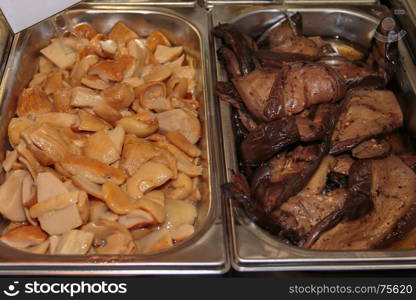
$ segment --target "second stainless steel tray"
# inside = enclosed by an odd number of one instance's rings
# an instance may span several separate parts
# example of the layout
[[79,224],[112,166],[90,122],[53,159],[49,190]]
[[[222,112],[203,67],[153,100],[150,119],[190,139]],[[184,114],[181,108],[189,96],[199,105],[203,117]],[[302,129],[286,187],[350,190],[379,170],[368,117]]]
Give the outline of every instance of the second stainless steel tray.
[[[218,187],[221,181],[223,167],[221,150],[217,141],[218,107],[212,99],[212,79],[206,75],[211,73],[211,66],[206,59],[209,55],[209,39],[207,30],[210,26],[206,11],[201,8],[187,8],[172,6],[145,7],[132,5],[126,6],[106,4],[98,5],[84,3],[68,10],[65,14],[76,23],[87,22],[101,32],[108,32],[117,21],[123,21],[140,34],[159,30],[165,33],[173,43],[183,45],[185,50],[195,58],[198,64],[197,70],[198,84],[195,93],[201,105],[200,115],[203,131],[200,144],[202,151],[202,163],[206,168],[202,178],[203,188],[196,232],[190,239],[177,246],[162,252],[148,255],[110,255],[104,256],[94,255],[72,256],[58,255],[40,255],[24,252],[11,248],[0,242],[0,274],[5,275],[62,275],[71,274],[94,275],[163,274],[214,274],[225,273],[229,268],[226,234],[222,214],[221,196]],[[1,108],[2,112],[0,121],[0,154],[4,155],[7,133],[7,125],[15,110],[17,97],[30,80],[36,69],[36,60],[40,49],[48,44],[49,39],[55,34],[51,25],[47,20],[15,36],[0,89]]]
[[[271,271],[294,270],[346,270],[361,269],[416,268],[416,250],[402,251],[381,250],[373,251],[317,251],[307,250],[284,244],[248,219],[241,208],[233,206],[231,200],[227,199],[227,211],[232,257],[232,266],[238,271]],[[301,12],[303,19],[304,33],[308,36],[320,35],[325,36],[339,36],[357,43],[366,48],[370,46],[371,38],[386,8],[381,6],[374,6],[354,8],[343,6],[336,7],[320,6],[278,6],[274,5],[252,6],[214,6],[211,12],[214,26],[220,23],[233,23],[242,31],[251,35],[256,36],[282,17],[282,12]],[[399,41],[400,63],[396,75],[400,88],[395,91],[400,100],[408,104],[409,109],[404,112],[406,116],[408,129],[415,135],[416,122],[415,111],[416,71],[404,43]],[[237,161],[230,107],[225,103],[221,103],[221,113],[226,164],[227,170],[237,170]],[[217,80],[226,80],[226,73],[217,61]],[[218,47],[218,39],[213,47]],[[231,172],[229,172],[228,180],[231,180]]]

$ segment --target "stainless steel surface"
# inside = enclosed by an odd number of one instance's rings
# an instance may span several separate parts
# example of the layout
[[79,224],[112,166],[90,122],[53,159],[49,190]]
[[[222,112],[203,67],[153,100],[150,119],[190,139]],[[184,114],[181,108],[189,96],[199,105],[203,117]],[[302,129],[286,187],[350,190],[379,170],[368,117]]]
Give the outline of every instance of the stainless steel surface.
[[285,5],[286,4],[338,4],[351,4],[358,5],[356,4],[363,5],[367,5],[376,4],[380,1],[378,0],[283,0]]
[[[403,250],[399,251],[383,250],[361,251],[324,251],[308,250],[284,244],[266,231],[257,226],[247,218],[241,208],[232,206],[231,199],[227,199],[227,219],[232,256],[232,266],[238,271],[272,271],[295,270],[332,270],[375,269],[400,269],[416,267],[416,250]],[[256,38],[260,36],[263,31],[282,18],[282,9],[289,13],[297,11],[302,12],[304,31],[305,35],[338,36],[354,42],[366,48],[370,46],[371,39],[381,17],[387,10],[382,6],[373,6],[356,8],[344,7],[315,6],[311,7],[265,5],[261,6],[240,6],[214,6],[211,12],[213,25],[229,22],[234,24],[240,29]],[[401,89],[395,91],[400,100],[408,104],[410,108],[404,111],[408,127],[411,132],[416,133],[416,107],[415,103],[416,79],[416,70],[408,51],[403,42],[399,41],[400,62],[396,75]],[[225,157],[227,170],[237,170],[237,162],[231,116],[231,110],[229,104],[221,103],[221,112]],[[218,80],[226,80],[226,74],[224,70],[219,64],[217,58],[216,63]],[[216,40],[213,47],[217,48],[220,41]],[[229,181],[232,173],[228,173]]]
[[0,78],[2,77],[6,61],[12,39],[12,34],[10,29],[0,9]]
[[249,4],[253,4],[253,3],[257,5],[260,4],[267,4],[274,3],[278,4],[279,3],[283,3],[283,0],[251,0],[253,1],[245,0],[202,0],[205,1],[207,7],[209,7],[213,5],[229,5],[240,4],[244,4],[248,5]]
[[410,54],[412,55],[414,61],[416,62],[416,53],[415,55],[416,47],[416,1],[412,0],[389,0],[389,4],[391,5],[393,13],[396,19],[399,23],[405,33],[404,41],[405,41],[409,48],[413,50]]
[[92,3],[95,5],[103,5],[107,4],[124,5],[132,5],[159,6],[169,6],[173,5],[177,7],[194,7],[198,3],[203,3],[204,0],[120,0],[84,0],[84,2]]
[[[205,10],[201,8],[153,7],[98,5],[84,3],[76,7],[69,9],[66,13],[75,23],[86,22],[90,24],[99,32],[108,32],[117,21],[122,20],[141,35],[156,30],[162,31],[175,44],[183,45],[186,52],[195,57],[198,63],[197,72],[198,82],[196,95],[201,104],[201,118],[203,133],[200,145],[203,153],[203,163],[206,171],[203,175],[203,195],[200,206],[196,233],[188,240],[166,251],[148,255],[78,256],[37,255],[19,251],[0,242],[0,275],[7,274],[72,274],[93,275],[102,274],[111,275],[146,274],[204,274],[223,273],[229,270],[229,263],[224,223],[222,219],[222,205],[219,187],[224,172],[221,149],[218,134],[218,105],[213,99],[212,90],[211,65],[206,59],[209,55],[209,20]],[[4,78],[0,87],[1,111],[0,133],[2,143],[0,149],[4,154],[7,125],[14,112],[18,95],[28,83],[35,71],[35,62],[41,48],[47,45],[54,32],[50,23],[46,20],[16,35],[14,39]]]
[[280,5],[295,4],[299,5],[306,4],[335,4],[339,5],[341,4],[364,5],[368,5],[375,4],[379,2],[379,0],[254,0],[250,1],[246,0],[202,0],[205,1],[207,6],[209,7],[213,5],[222,5],[245,4],[271,4]]

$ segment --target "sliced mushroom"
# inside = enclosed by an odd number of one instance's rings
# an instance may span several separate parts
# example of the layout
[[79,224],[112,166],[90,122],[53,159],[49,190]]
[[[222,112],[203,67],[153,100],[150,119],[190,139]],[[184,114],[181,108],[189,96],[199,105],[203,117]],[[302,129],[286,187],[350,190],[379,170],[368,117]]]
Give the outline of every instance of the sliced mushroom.
[[127,55],[123,55],[114,60],[103,60],[90,67],[88,74],[91,75],[95,75],[99,76],[102,80],[107,81],[119,82],[126,78],[130,77],[134,73],[135,63],[136,62],[134,57]]
[[103,219],[116,222],[119,218],[120,217],[116,214],[112,213],[108,208],[106,204],[100,201],[94,201],[94,200],[90,202],[90,211],[89,218],[90,222],[94,222],[98,220]]
[[23,137],[28,144],[35,146],[30,148],[34,155],[40,160],[42,160],[44,165],[48,165],[62,160],[64,156],[68,153],[79,153],[82,151],[75,144],[70,141],[66,140],[58,128],[47,123],[44,123],[31,129],[32,130],[22,132]]
[[117,121],[121,119],[123,117],[122,116],[119,111],[115,109],[109,105],[105,103],[96,104],[93,108],[94,113],[101,118],[113,125],[115,125]]
[[177,163],[177,159],[167,150],[163,148],[157,147],[157,152],[158,152],[157,156],[153,157],[151,160],[152,162],[159,163],[166,165],[172,172],[173,173],[172,178],[172,179],[176,179],[177,177],[178,172]]
[[179,242],[184,240],[190,237],[195,231],[194,226],[189,224],[182,224],[177,228],[171,231],[172,237],[172,238],[175,242]]
[[138,243],[140,246],[141,253],[146,254],[147,254],[160,251],[169,248],[173,246],[171,233],[166,229],[162,229],[158,231],[155,231],[145,236],[139,240],[138,239]]
[[171,131],[166,133],[166,136],[169,141],[174,145],[191,157],[196,157],[200,156],[201,152],[199,148],[189,142],[189,140],[182,135],[179,131]]
[[12,168],[12,166],[16,163],[18,156],[18,155],[17,151],[13,150],[14,151],[6,151],[6,156],[2,164],[3,169],[7,172],[9,172]]
[[150,135],[155,132],[158,128],[158,121],[154,115],[148,112],[142,112],[135,115],[129,117],[125,117],[119,120],[117,124],[122,126],[126,133],[134,134],[139,137],[146,137]]
[[[68,37],[64,37],[58,42],[63,42],[63,44],[73,51],[78,52],[82,50],[86,47],[87,47],[89,42],[88,41],[87,39],[78,37],[70,36],[66,36]],[[58,38],[50,40],[53,42],[56,40],[58,40]]]
[[73,112],[73,109],[71,105],[72,94],[71,89],[67,88],[63,89],[61,89],[57,91],[52,95],[53,103],[54,110],[58,112],[68,113]]
[[47,251],[49,247],[50,242],[49,239],[47,239],[41,243],[37,245],[28,247],[23,249],[20,249],[26,252],[28,252],[36,254],[45,254]]
[[49,95],[65,87],[65,80],[68,76],[68,72],[67,71],[59,70],[52,74],[46,81],[45,85],[44,90],[47,95]]
[[106,36],[105,35],[101,33],[97,33],[95,36],[90,39],[89,43],[89,47],[94,50],[95,53],[101,57],[106,58],[107,58],[107,55],[103,50],[101,46],[101,42],[106,40]]
[[203,170],[202,166],[196,165],[194,163],[190,157],[185,154],[185,153],[175,146],[171,144],[164,142],[156,142],[157,145],[166,149],[176,158],[177,162],[177,170],[184,173],[190,177],[194,177],[202,175]]
[[171,182],[170,185],[171,188],[166,191],[166,197],[169,199],[178,199],[176,200],[182,199],[182,200],[187,198],[193,191],[193,184],[192,179],[183,173],[179,173],[176,179]]
[[193,191],[192,193],[186,200],[193,202],[199,202],[202,198],[201,192],[199,187],[200,185],[200,177],[195,177],[192,179],[193,183]]
[[109,137],[114,144],[119,154],[120,153],[121,153],[125,136],[125,131],[122,126],[118,125],[112,130],[108,131],[108,133],[107,133]]
[[73,155],[68,155],[60,162],[62,167],[72,175],[80,175],[95,183],[102,184],[108,181],[108,180],[117,184],[122,184],[125,180],[125,174],[121,170],[107,165],[95,159],[90,158],[85,156]]
[[88,45],[86,45],[79,50],[76,52],[78,52],[77,61],[81,60],[82,59],[87,56],[92,55],[97,55],[96,51],[91,47],[90,43],[90,41]]
[[149,160],[158,155],[157,149],[149,142],[145,140],[138,138],[134,136],[127,136],[125,140],[122,152],[121,163],[121,168],[123,168],[129,176],[132,176],[143,163]]
[[120,158],[120,152],[115,145],[106,132],[102,131],[98,131],[89,137],[86,144],[84,148],[84,155],[91,158],[98,160],[106,164],[110,164],[116,161]]
[[129,231],[123,226],[119,223],[107,220],[101,219],[94,222],[90,222],[82,227],[82,230],[90,232],[94,234],[93,246],[97,254],[129,254],[134,250],[135,246],[133,242],[132,237]]
[[169,46],[171,46],[171,44],[164,34],[162,32],[156,31],[154,32],[152,32],[147,38],[147,47],[151,52],[155,51],[158,45]]
[[22,183],[25,177],[28,173],[23,170],[17,170],[11,172],[4,183],[0,187],[0,213],[6,218],[12,221],[19,222],[25,221],[26,219],[23,207],[22,198]]
[[42,202],[51,198],[62,194],[66,194],[69,192],[65,185],[57,177],[52,174],[48,172],[38,173],[36,180],[37,190],[37,197],[36,197],[38,202]]
[[31,176],[30,174],[26,174],[22,182],[22,203],[25,208],[29,208],[35,204],[36,202],[36,187],[34,181]]
[[[64,233],[81,225],[82,221],[79,211],[75,203],[70,205],[70,206],[44,214],[38,218],[42,228],[46,232],[51,235],[60,234]],[[36,181],[37,183],[37,199],[38,203],[45,201],[49,199],[69,192],[65,185],[55,176],[50,173],[39,173]]]
[[64,233],[72,229],[79,227],[82,223],[82,219],[76,204],[73,204],[69,206],[62,209],[50,212],[43,215],[38,218],[41,226],[44,231],[51,235],[55,235]]
[[90,67],[97,63],[99,61],[99,57],[96,55],[87,55],[77,62],[71,72],[70,79],[71,77],[71,85],[76,85],[80,83],[82,78],[87,75],[88,71],[89,71]]
[[160,63],[162,64],[167,62],[172,61],[181,55],[183,51],[183,47],[182,46],[174,47],[169,47],[162,45],[158,45],[156,48],[154,55],[156,60]]
[[12,247],[18,248],[20,249],[41,244],[41,243],[47,239],[47,234],[41,230],[38,226],[27,225],[25,226],[20,226],[9,231],[0,238],[1,241]]
[[30,208],[30,213],[33,218],[37,218],[47,213],[62,209],[67,207],[78,202],[81,197],[82,192],[68,192],[68,193],[55,196],[43,201],[37,203]]
[[80,189],[93,196],[99,199],[103,199],[103,194],[101,188],[101,186],[97,184],[92,182],[86,178],[80,175],[76,175],[71,177],[71,179],[74,185]]
[[120,21],[116,23],[112,29],[109,34],[109,39],[113,40],[118,43],[117,44],[121,45],[125,44],[131,40],[139,38],[138,37],[138,35],[123,22],[121,21]]
[[19,96],[17,106],[16,113],[19,117],[26,116],[31,114],[48,112],[52,111],[53,106],[46,93],[40,89],[35,87],[36,88],[25,88]]
[[139,209],[135,209],[128,213],[128,214],[120,216],[118,222],[122,225],[129,229],[136,229],[148,226],[154,224],[154,218],[148,213],[143,210]]
[[189,66],[181,66],[173,69],[173,75],[179,78],[182,78],[190,80],[194,79],[195,75],[195,70],[193,67]]
[[186,94],[188,90],[188,80],[184,78],[178,78],[177,76],[173,76],[168,80],[167,85],[167,93],[170,97],[181,98],[185,97]]
[[42,170],[42,167],[31,151],[29,151],[25,143],[21,142],[16,148],[16,149],[20,156],[19,155],[18,161],[21,162],[30,173],[33,178],[36,178],[37,174]]
[[134,175],[127,180],[127,192],[131,197],[138,198],[142,197],[144,193],[164,184],[173,176],[173,172],[165,165],[160,163],[150,162],[150,161],[145,163],[138,169]]
[[[162,82],[150,82],[140,86],[135,89],[135,93],[141,107],[145,108],[146,109],[154,109],[152,108],[156,105],[153,104],[159,100],[157,99],[166,99],[166,87],[164,83]],[[137,110],[137,104],[132,107]]]
[[101,95],[106,102],[108,104],[114,108],[118,110],[125,109],[129,107],[133,101],[135,97],[134,90],[129,84],[121,82],[114,85],[102,91]]
[[39,73],[47,75],[48,74],[56,70],[56,67],[53,62],[44,56],[40,56],[38,61]]
[[127,48],[129,55],[133,56],[136,60],[136,69],[135,76],[139,76],[141,73],[144,66],[149,55],[148,50],[145,46],[145,45],[141,40],[137,39],[132,39],[134,40],[130,40],[127,44]]
[[100,95],[95,92],[95,91],[88,88],[82,87],[74,87],[76,88],[72,88],[71,95],[71,103],[70,101],[71,106],[76,107],[87,107],[91,108],[103,103],[104,101]]
[[48,74],[42,73],[38,73],[34,75],[32,80],[30,82],[28,86],[30,88],[38,88],[43,89],[46,83],[48,78]]
[[73,66],[76,60],[76,52],[66,45],[62,40],[58,39],[52,39],[51,44],[44,48],[39,51],[44,55],[61,69],[67,69]]
[[80,148],[84,147],[87,139],[87,135],[82,133],[73,131],[70,127],[60,127],[62,128],[58,128],[58,130],[62,137],[71,147],[72,148],[75,144],[76,148],[70,150],[69,152],[74,153],[80,153],[82,152]]
[[74,126],[79,123],[79,120],[78,115],[74,114],[59,112],[53,112],[49,113],[45,113],[36,115],[35,120],[36,123],[40,124],[44,123],[48,123],[53,125],[55,126],[66,127],[70,127]]
[[61,238],[58,243],[54,252],[56,254],[66,254],[75,255],[86,254],[91,246],[94,238],[94,234],[86,231],[73,229],[63,234]]
[[142,76],[146,83],[147,82],[159,82],[163,81],[167,79],[171,76],[173,72],[172,68],[166,65],[159,65],[153,67],[148,74]]
[[87,223],[89,220],[89,210],[90,202],[88,196],[88,195],[85,191],[81,190],[79,190],[80,194],[79,199],[78,197],[77,208],[78,210],[83,224]]
[[132,211],[138,207],[137,201],[128,196],[120,187],[115,184],[111,182],[106,182],[102,187],[103,199],[107,205],[109,209],[115,213],[120,214],[127,214]]
[[172,69],[182,66],[185,60],[185,55],[183,54],[176,59],[168,63],[167,63],[169,67],[174,68]]
[[186,112],[182,109],[175,109],[168,111],[155,114],[159,122],[159,127],[161,132],[166,133],[172,131],[179,131],[182,135],[186,137],[190,143],[195,144],[199,139],[201,135],[201,125],[198,119],[194,116]]
[[12,118],[9,124],[8,129],[8,135],[10,144],[14,147],[16,147],[20,142],[21,137],[21,133],[25,130],[33,126],[35,122],[27,118],[23,117],[21,118]]
[[179,171],[180,171],[191,177],[196,177],[202,175],[203,169],[203,167],[199,165],[196,165],[187,161],[182,160],[178,160],[177,166]]
[[137,229],[134,229],[130,231],[134,240],[136,240],[140,239],[149,234],[152,232],[151,229],[147,228],[141,228]]
[[144,196],[138,200],[138,208],[139,208],[147,212],[153,217],[155,222],[160,224],[164,222],[165,220],[165,197],[163,192],[161,191],[155,190],[148,193]]
[[80,38],[84,38],[89,40],[93,38],[97,33],[94,28],[92,28],[89,24],[85,23],[80,23],[82,24],[78,24],[72,29],[71,33]]
[[111,125],[106,122],[103,120],[84,110],[79,110],[79,116],[80,122],[78,126],[78,130],[89,131],[97,131],[109,129],[111,128]]
[[81,83],[87,87],[93,89],[99,90],[103,90],[110,87],[110,84],[99,77],[94,75],[87,75],[81,79]]
[[114,57],[118,49],[117,43],[113,40],[109,39],[110,40],[104,40],[99,42],[102,49],[106,56],[107,57]]
[[193,225],[197,215],[197,211],[195,205],[187,201],[170,199],[166,199],[165,205],[166,213],[166,223],[169,228],[176,229],[181,225],[186,224]]
[[48,253],[52,254],[56,254],[56,249],[58,245],[61,238],[61,236],[59,235],[52,235],[48,237],[49,241],[49,246]]
[[141,78],[135,77],[131,77],[126,79],[125,79],[122,81],[129,84],[134,88],[138,87],[144,84],[144,80]]

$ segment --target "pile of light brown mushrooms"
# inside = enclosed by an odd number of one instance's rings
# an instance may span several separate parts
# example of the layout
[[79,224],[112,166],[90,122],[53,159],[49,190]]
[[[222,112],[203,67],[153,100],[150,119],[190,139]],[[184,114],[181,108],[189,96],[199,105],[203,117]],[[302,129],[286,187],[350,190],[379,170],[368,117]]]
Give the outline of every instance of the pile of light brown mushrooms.
[[11,222],[1,235],[0,240],[10,246],[34,253],[65,254],[145,254],[166,249],[186,239],[194,233],[194,223],[198,212],[197,205],[201,198],[200,185],[203,168],[201,164],[201,151],[197,145],[201,135],[201,125],[198,117],[199,103],[195,96],[195,59],[184,51],[181,45],[172,45],[163,33],[156,31],[145,37],[139,35],[122,22],[118,22],[108,34],[97,33],[89,24],[79,24],[63,38],[53,38],[48,46],[42,49],[38,61],[38,70],[29,84],[20,94],[15,115],[7,127],[10,147],[2,164],[5,174],[0,190],[0,214]]

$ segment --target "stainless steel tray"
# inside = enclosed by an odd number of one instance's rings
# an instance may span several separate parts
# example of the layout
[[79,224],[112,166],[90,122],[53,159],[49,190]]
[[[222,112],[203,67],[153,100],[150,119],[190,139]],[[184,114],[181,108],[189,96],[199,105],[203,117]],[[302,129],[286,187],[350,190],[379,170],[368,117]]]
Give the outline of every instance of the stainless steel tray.
[[416,56],[415,52],[416,48],[416,1],[412,0],[389,0],[389,3],[392,8],[393,13],[400,24],[406,32],[404,40],[410,49],[412,49],[411,53],[410,53],[413,58],[413,61],[416,62]]
[[12,39],[12,34],[10,29],[0,9],[0,79],[3,73],[4,69],[4,68]]
[[[212,95],[211,65],[206,59],[209,55],[209,19],[204,8],[179,8],[175,6],[153,7],[110,5],[99,5],[84,3],[70,9],[66,13],[75,23],[88,22],[100,32],[108,32],[117,21],[122,20],[139,33],[144,31],[157,30],[164,32],[173,43],[183,45],[185,50],[193,55],[199,63],[197,69],[198,76],[197,97],[201,103],[201,115],[203,134],[201,144],[203,161],[206,171],[203,176],[203,195],[200,206],[196,232],[190,239],[175,247],[163,252],[149,255],[79,256],[37,255],[20,251],[0,243],[0,274],[14,275],[23,274],[27,275],[54,274],[111,275],[146,274],[206,274],[223,273],[229,270],[229,263],[225,227],[222,218],[222,205],[219,187],[224,175],[221,150],[216,133],[219,129],[217,127],[218,106]],[[0,88],[1,114],[0,127],[1,141],[0,154],[4,156],[7,125],[15,110],[18,95],[30,80],[35,70],[35,60],[39,54],[39,50],[46,45],[53,34],[52,27],[48,21],[44,21],[29,29],[15,35],[3,79]]]
[[200,1],[204,1],[206,6],[209,7],[215,5],[227,5],[244,4],[248,5],[249,4],[269,4],[282,5],[295,4],[299,5],[304,4],[335,4],[339,5],[341,4],[360,5],[364,5],[377,4],[380,0],[250,0],[197,0]]
[[84,0],[83,2],[93,3],[96,5],[103,5],[107,4],[118,5],[131,5],[135,6],[139,5],[144,6],[142,5],[149,6],[170,6],[174,5],[176,7],[195,7],[198,2],[202,3],[204,1],[202,0],[120,0]]
[[[367,251],[325,251],[307,250],[284,244],[267,232],[251,222],[239,207],[234,207],[230,199],[226,199],[227,210],[227,220],[229,231],[232,256],[232,266],[238,271],[271,271],[294,270],[326,270],[385,269],[416,268],[416,250],[391,251],[387,250]],[[379,18],[386,9],[382,6],[372,6],[355,8],[346,6],[331,7],[327,5],[323,6],[278,6],[274,5],[252,6],[237,5],[233,6],[214,6],[211,11],[213,26],[227,22],[236,24],[238,28],[249,34],[261,33],[266,28],[282,17],[282,9],[289,12],[296,11],[302,12],[305,35],[339,36],[355,42],[365,47],[370,46],[370,40],[379,22]],[[407,102],[409,109],[405,111],[408,129],[415,135],[416,131],[416,109],[415,105],[416,77],[416,69],[403,42],[399,41],[399,48],[401,61],[396,76],[401,90],[395,91],[401,101]],[[225,156],[227,170],[237,170],[237,161],[230,107],[227,103],[221,103],[221,114]],[[216,75],[219,80],[225,80],[227,75],[216,59],[217,70]],[[213,47],[217,48],[220,40],[216,40]],[[228,173],[229,181],[232,173]],[[213,49],[213,55],[217,52]]]

